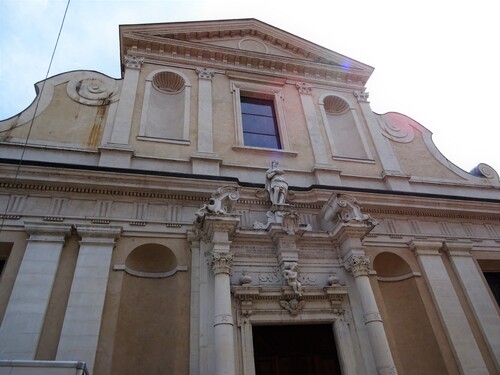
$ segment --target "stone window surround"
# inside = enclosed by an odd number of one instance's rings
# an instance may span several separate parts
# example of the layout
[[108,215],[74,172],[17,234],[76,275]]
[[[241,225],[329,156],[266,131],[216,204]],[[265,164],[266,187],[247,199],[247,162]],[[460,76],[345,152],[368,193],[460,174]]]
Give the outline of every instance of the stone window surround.
[[[231,81],[230,85],[233,96],[235,135],[235,144],[232,148],[241,149],[246,149],[268,151],[283,153],[291,153],[295,154],[291,149],[286,127],[285,112],[283,102],[284,98],[282,85],[272,84],[265,84],[236,81]],[[260,97],[264,99],[272,99],[274,103],[278,131],[282,149],[272,149],[257,147],[245,146],[243,136],[243,129],[240,97],[246,93],[256,97]]]
[[[144,98],[142,108],[140,123],[139,134],[137,138],[138,140],[169,143],[188,145],[190,144],[189,137],[190,107],[191,84],[187,76],[179,70],[167,68],[163,68],[152,71],[146,78],[146,82],[144,92]],[[165,138],[158,138],[146,136],[147,116],[147,111],[149,106],[151,90],[155,90],[152,82],[155,75],[162,72],[171,72],[178,75],[184,79],[184,87],[180,91],[184,90],[184,111],[183,134],[182,139],[177,140]]]

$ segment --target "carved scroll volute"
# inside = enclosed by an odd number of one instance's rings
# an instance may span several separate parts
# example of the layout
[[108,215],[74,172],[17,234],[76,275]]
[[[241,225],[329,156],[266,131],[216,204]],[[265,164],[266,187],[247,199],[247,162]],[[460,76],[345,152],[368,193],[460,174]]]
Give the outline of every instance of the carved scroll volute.
[[368,214],[363,214],[361,206],[354,197],[346,194],[336,194],[324,206],[319,217],[321,227],[325,230],[330,230],[339,224],[345,224],[349,225],[353,224],[357,226],[362,225],[371,230],[374,226],[378,225],[378,221],[376,220]]

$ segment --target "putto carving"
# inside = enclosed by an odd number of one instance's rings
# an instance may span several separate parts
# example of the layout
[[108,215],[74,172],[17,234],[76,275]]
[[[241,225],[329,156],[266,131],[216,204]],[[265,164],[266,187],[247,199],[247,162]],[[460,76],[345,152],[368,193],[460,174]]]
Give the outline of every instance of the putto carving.
[[295,84],[300,94],[306,94],[311,95],[312,93],[312,87],[310,84],[302,82],[300,82]]
[[139,69],[141,68],[143,63],[144,63],[144,58],[141,57],[141,58],[134,56],[125,56],[125,67],[128,68]]
[[233,255],[229,253],[212,252],[210,255],[209,262],[212,269],[214,275],[221,273],[231,274],[231,270],[233,261]]
[[296,316],[304,307],[306,302],[307,301],[303,300],[300,301],[296,299],[292,299],[288,301],[286,300],[282,300],[279,302],[281,307],[288,311],[289,312],[291,316]]
[[344,266],[354,277],[363,276],[367,276],[369,272],[370,268],[370,257],[365,255],[352,255],[344,262]]
[[270,167],[266,173],[266,190],[268,191],[270,199],[273,204],[285,204],[287,198],[288,192],[288,184],[284,176],[284,172],[281,168],[280,170],[278,161],[273,160]]
[[240,188],[231,186],[225,186],[218,189],[211,197],[208,203],[204,204],[196,213],[196,222],[201,223],[206,214],[215,214],[217,215],[232,214],[234,210],[234,206],[239,198],[239,194]]
[[356,98],[358,101],[359,102],[368,102],[369,94],[370,93],[366,92],[354,91],[353,93]]
[[298,295],[298,296],[302,296],[303,290],[302,283],[298,280],[298,276],[299,268],[297,262],[285,262],[283,266],[282,274],[288,285],[293,289],[294,293]]
[[215,71],[214,70],[204,67],[202,68],[197,68],[196,71],[197,74],[200,79],[206,79],[211,80],[215,73]]

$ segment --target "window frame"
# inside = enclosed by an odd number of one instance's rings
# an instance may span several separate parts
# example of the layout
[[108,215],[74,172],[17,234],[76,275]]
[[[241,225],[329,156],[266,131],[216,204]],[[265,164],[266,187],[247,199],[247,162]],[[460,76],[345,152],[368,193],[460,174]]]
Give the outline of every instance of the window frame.
[[[231,81],[231,91],[233,95],[235,134],[235,147],[277,152],[283,152],[290,151],[290,144],[288,138],[284,107],[283,103],[284,99],[283,90],[283,86],[275,86],[244,82]],[[277,135],[281,148],[270,148],[245,145],[241,106],[241,96],[270,100],[273,100],[276,125]]]

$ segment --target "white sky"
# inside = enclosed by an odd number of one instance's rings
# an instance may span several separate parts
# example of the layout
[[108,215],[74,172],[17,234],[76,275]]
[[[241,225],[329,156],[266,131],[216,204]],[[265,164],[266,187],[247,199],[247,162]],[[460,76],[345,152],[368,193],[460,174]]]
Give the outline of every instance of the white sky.
[[[367,85],[372,109],[378,113],[394,111],[408,115],[433,132],[433,140],[444,156],[467,172],[481,162],[487,163],[500,173],[500,125],[497,92],[500,86],[500,79],[497,71],[500,64],[500,26],[497,0],[456,1],[446,0],[424,0],[408,2],[403,0],[359,0],[355,1],[319,0],[229,0],[164,0],[122,1],[72,0],[49,76],[67,71],[82,69],[96,70],[116,78],[120,77],[118,25],[124,24],[207,20],[237,18],[255,18],[327,48],[374,67],[374,71]],[[35,97],[34,83],[44,79],[66,5],[67,0],[0,0],[0,119],[11,117],[26,108]]]

